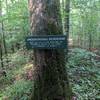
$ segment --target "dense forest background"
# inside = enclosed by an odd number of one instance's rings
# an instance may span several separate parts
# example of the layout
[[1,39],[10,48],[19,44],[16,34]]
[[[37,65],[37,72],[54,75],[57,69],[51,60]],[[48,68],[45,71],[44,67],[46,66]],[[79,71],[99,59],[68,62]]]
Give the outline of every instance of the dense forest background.
[[[70,12],[68,15],[67,11],[66,0],[61,0],[61,5],[60,5],[62,20],[63,30],[63,34],[68,35],[69,37],[69,46],[68,63],[67,61],[66,66],[69,76],[69,80],[72,88],[73,94],[73,98],[77,98],[79,100],[99,100],[100,98],[100,66],[100,0],[70,0],[70,4],[69,8]],[[30,15],[28,5],[28,0],[0,0],[0,100],[28,100],[31,94],[33,81],[32,83],[32,72],[34,71],[33,64],[33,59],[32,52],[31,50],[27,50],[25,44],[25,38],[28,36],[32,35],[31,31],[30,30],[30,22],[29,17]],[[69,16],[69,34],[67,33],[66,32],[66,16]],[[75,100],[77,99],[72,99]]]

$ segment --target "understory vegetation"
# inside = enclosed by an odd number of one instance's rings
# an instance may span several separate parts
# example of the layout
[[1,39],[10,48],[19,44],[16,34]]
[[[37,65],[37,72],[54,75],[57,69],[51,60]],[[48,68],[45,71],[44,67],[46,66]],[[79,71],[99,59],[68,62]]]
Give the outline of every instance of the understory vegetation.
[[[72,100],[100,100],[100,0],[0,0],[0,100],[29,100],[35,93],[36,99],[39,98],[39,100],[50,100],[52,97],[54,100],[60,100],[67,98],[65,97],[71,98],[72,96]],[[59,44],[54,38],[53,46],[50,50],[44,50],[44,48],[41,50],[37,50],[37,48],[29,50],[27,50],[26,43],[26,38],[32,36],[36,35],[60,35],[65,36],[66,40],[64,44],[66,45],[65,49],[58,52],[62,46],[58,46],[60,47],[55,49],[57,50],[52,49],[55,45]],[[57,94],[55,93],[54,96],[50,94],[55,91],[60,92]],[[64,94],[66,86],[69,92],[65,93]],[[52,85],[56,85],[57,82],[57,87],[55,90]],[[42,94],[41,91],[43,92],[43,98],[41,99],[40,95]],[[35,81],[35,79],[38,74],[40,75]],[[66,66],[64,61],[64,60],[66,56]],[[36,42],[30,42],[30,44],[34,44]],[[68,80],[66,79],[67,75],[68,74]],[[62,96],[59,98],[58,94]],[[43,44],[47,44],[44,41]],[[48,47],[52,47],[49,44]],[[65,67],[67,68],[65,72]],[[65,80],[68,82],[66,84]],[[64,83],[66,85],[64,88]],[[70,88],[73,90],[71,92]],[[37,96],[38,92],[40,94]],[[36,43],[35,45],[39,46]],[[39,83],[37,80],[40,80]],[[41,73],[43,77],[41,77]],[[50,80],[54,80],[53,82]],[[36,91],[37,93],[33,92]],[[64,54],[65,51],[65,56]],[[42,81],[43,78],[43,83]],[[70,86],[69,85],[70,82]]]
[[[88,51],[83,49],[76,48],[74,49],[70,49],[68,63],[66,64],[67,70],[69,74],[69,77],[73,93],[73,96],[77,98],[77,100],[99,100],[100,98],[100,56],[95,53],[91,52]],[[8,58],[12,59],[10,63],[9,64],[9,68],[7,68],[7,77],[2,76],[2,78],[0,75],[0,100],[29,100],[30,95],[31,95],[33,83],[32,78],[33,80],[32,74],[34,67],[33,67],[32,62],[32,61],[28,55],[29,55],[29,52],[27,52],[24,56],[23,50],[19,50],[19,51],[9,56],[11,57]],[[31,57],[31,52],[30,55]],[[33,68],[32,70],[32,66]]]
[[92,52],[87,51],[83,49],[75,48],[74,50],[73,48],[69,54],[69,59],[68,64],[69,68],[68,69],[70,78],[69,78],[72,85],[72,89],[74,94],[78,100],[99,100],[100,98],[100,56],[99,56]]

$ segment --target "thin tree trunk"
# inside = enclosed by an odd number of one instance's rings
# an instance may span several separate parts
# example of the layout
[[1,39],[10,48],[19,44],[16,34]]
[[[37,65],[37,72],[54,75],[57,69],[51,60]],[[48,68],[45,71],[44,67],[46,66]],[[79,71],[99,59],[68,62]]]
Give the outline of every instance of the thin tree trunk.
[[[64,50],[55,50],[51,49],[53,50],[34,50],[34,87],[32,95],[31,100],[71,100],[71,93],[69,85],[68,77],[66,72],[65,61],[65,57]],[[33,35],[56,35],[63,34],[62,31],[62,25],[60,15],[60,9],[59,11],[60,4],[58,0],[29,0],[30,17],[31,25],[31,31]]]
[[[1,31],[2,35],[1,33],[0,44],[0,57],[2,70],[2,74],[6,77],[7,76],[6,72],[4,68],[3,55],[3,50],[4,40],[3,27],[3,21],[1,21],[0,25]],[[2,18],[2,1],[0,0],[0,15]]]
[[8,54],[6,42],[5,38],[4,27],[3,21],[1,22],[2,32],[2,39],[4,51],[5,56],[6,60],[7,66],[9,66],[8,61]]
[[3,42],[5,53],[6,57],[8,53],[7,52],[7,48],[5,38],[4,27],[3,20],[2,23],[2,36]]
[[[0,38],[1,36],[0,41],[0,57],[2,70],[4,68],[3,59],[2,55],[3,57],[2,49],[2,37],[0,33]],[[0,1],[0,16],[2,16],[2,7],[1,4],[2,6],[1,2],[2,4],[1,0]],[[0,23],[0,27],[2,30],[2,23]],[[1,30],[1,32],[2,32],[2,31]]]
[[92,45],[92,37],[90,32],[89,34],[89,51],[91,51]]
[[0,56],[1,64],[2,70],[4,68],[3,59],[2,47],[0,43]]
[[[70,24],[70,20],[69,22],[70,18],[69,20],[70,14],[70,0],[63,0],[65,1],[64,4],[65,4],[64,7],[65,5],[64,9],[65,7],[64,11],[66,14],[65,18],[65,22],[64,27],[65,25],[65,31],[67,38],[67,46],[68,44],[69,40],[68,42],[69,36]],[[68,47],[67,49],[67,54],[68,52]]]

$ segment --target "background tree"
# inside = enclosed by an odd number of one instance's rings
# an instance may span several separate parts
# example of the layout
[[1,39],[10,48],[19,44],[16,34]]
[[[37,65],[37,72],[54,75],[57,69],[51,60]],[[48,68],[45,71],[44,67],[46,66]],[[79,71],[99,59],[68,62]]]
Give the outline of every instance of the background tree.
[[100,10],[99,5],[100,5],[99,0],[75,0],[71,1],[71,8],[70,23],[70,27],[71,25],[70,30],[71,28],[70,33],[70,38],[73,38],[74,44],[72,44],[83,48],[89,49],[96,48],[98,49],[99,47],[99,39],[100,41],[99,36],[100,38],[99,29],[100,31],[99,25],[100,21],[99,23],[100,16],[99,18],[100,15],[99,14]]

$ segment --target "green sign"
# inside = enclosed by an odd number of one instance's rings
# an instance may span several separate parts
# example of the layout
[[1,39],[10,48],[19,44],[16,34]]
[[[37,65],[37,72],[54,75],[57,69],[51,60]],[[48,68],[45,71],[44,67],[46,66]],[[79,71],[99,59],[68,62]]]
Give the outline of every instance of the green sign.
[[67,45],[67,40],[66,36],[62,35],[47,35],[43,36],[31,36],[26,38],[26,45],[27,49],[66,49]]

